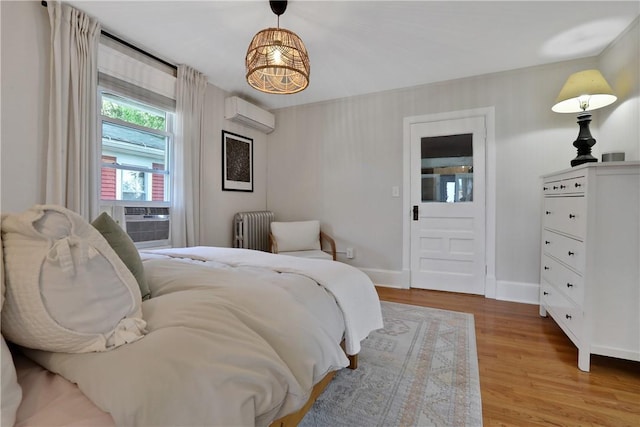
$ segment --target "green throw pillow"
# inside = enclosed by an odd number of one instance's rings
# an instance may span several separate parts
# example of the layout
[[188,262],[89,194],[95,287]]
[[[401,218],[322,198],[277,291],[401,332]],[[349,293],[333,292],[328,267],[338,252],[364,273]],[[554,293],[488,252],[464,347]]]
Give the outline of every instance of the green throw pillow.
[[138,251],[134,243],[128,234],[105,212],[104,212],[92,222],[93,227],[97,229],[107,241],[137,280],[143,300],[150,298],[150,290],[144,276],[144,267]]

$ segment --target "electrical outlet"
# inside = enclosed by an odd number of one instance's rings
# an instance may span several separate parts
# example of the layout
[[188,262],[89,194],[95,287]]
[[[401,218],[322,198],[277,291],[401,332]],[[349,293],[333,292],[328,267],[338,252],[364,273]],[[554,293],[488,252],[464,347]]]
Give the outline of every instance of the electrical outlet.
[[353,259],[354,257],[354,249],[349,247],[349,248],[346,249],[346,257],[350,259]]

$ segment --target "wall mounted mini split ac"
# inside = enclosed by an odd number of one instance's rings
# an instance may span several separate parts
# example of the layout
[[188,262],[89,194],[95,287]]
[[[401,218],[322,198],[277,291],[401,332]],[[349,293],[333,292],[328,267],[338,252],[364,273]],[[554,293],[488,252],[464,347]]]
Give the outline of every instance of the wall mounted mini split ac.
[[273,131],[275,127],[275,116],[271,113],[236,96],[225,98],[225,119],[227,119],[259,130],[265,133],[269,133]]

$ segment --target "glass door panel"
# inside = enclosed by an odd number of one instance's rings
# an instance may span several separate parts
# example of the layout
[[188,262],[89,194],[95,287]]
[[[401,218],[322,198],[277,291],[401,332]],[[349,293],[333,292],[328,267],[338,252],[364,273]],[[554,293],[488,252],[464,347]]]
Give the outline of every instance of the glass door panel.
[[427,137],[421,138],[421,144],[422,202],[432,202],[453,203],[473,201],[473,134],[459,134],[454,135]]

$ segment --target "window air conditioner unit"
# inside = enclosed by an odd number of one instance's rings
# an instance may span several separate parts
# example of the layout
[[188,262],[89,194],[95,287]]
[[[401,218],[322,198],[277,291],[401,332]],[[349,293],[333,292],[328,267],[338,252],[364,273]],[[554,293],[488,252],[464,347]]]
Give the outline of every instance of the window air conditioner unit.
[[265,133],[269,133],[273,131],[275,127],[275,116],[271,113],[240,98],[236,96],[225,98],[225,119],[231,120],[259,130]]
[[128,206],[124,207],[125,230],[137,246],[143,245],[152,246],[161,246],[169,244],[170,226],[170,207]]
[[100,212],[105,212],[110,215],[131,238],[138,249],[146,248],[153,248],[168,247],[170,244],[170,208],[165,206],[127,206],[106,204],[100,206]]

